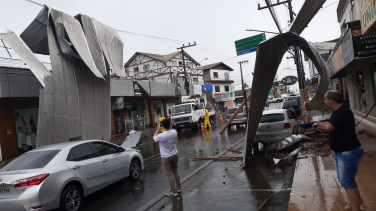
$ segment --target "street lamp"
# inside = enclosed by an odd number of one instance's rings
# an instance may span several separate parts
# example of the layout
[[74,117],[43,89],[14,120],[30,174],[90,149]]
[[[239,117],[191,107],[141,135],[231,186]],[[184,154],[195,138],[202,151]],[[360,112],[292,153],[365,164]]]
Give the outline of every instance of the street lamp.
[[264,31],[260,30],[248,29],[245,30],[248,31],[258,32],[269,33],[274,34],[278,34],[280,33],[274,32]]
[[207,60],[209,58],[206,58],[202,59],[199,63],[201,66],[201,62],[204,60]]

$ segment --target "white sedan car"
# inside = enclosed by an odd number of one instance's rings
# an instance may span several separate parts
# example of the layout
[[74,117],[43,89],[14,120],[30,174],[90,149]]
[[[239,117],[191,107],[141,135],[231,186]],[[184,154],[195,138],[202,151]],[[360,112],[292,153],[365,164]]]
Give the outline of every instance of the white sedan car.
[[297,122],[286,109],[279,109],[275,110],[265,110],[262,115],[256,135],[255,143],[268,143],[277,142],[281,141],[297,132]]
[[108,142],[97,140],[89,140],[85,141],[76,141],[44,146],[25,153],[14,160],[0,170],[0,211],[43,211],[58,208],[65,211],[78,211],[82,206],[83,198],[92,193],[126,177],[136,180],[139,179],[143,165],[143,158],[139,151],[134,149],[126,149]]

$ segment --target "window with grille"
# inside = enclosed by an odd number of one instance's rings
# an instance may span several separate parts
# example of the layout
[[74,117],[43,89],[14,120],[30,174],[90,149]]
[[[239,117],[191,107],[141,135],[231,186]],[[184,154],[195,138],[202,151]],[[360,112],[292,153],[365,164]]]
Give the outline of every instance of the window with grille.
[[229,86],[225,86],[225,91],[228,92],[229,90]]
[[218,76],[218,72],[213,72],[213,78],[219,79],[217,78],[220,78]]

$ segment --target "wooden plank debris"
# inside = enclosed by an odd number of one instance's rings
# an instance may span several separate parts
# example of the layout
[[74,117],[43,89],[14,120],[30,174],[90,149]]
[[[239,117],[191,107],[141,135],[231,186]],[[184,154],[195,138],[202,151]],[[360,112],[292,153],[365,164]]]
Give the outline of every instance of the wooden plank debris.
[[232,148],[227,148],[227,150],[235,153],[241,154],[242,152],[238,150],[230,149]]

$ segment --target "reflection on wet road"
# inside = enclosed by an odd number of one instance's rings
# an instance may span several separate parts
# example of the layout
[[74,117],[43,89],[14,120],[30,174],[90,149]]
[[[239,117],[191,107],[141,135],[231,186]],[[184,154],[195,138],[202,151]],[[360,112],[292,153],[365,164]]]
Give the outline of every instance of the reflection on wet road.
[[[145,161],[145,167],[138,181],[134,181],[126,180],[118,182],[89,196],[87,199],[83,210],[87,211],[92,210],[112,210],[110,211],[122,210],[126,207],[127,210],[136,210],[148,202],[168,188],[168,184],[167,179],[161,166],[161,161],[159,153],[159,145],[153,141],[151,136],[141,138],[137,149],[141,151]],[[218,119],[213,128],[205,131],[187,129],[178,134],[178,148],[179,158],[178,169],[180,177],[183,178],[201,165],[206,161],[192,161],[190,157],[204,157],[216,155],[241,139],[245,137],[245,129],[243,128],[233,131],[226,132],[221,136],[219,133],[221,125]]]
[[[114,211],[119,210],[136,210],[167,189],[168,185],[167,179],[161,166],[161,161],[159,153],[159,145],[153,141],[151,136],[141,137],[140,143],[137,147],[143,156],[145,161],[145,167],[138,181],[123,180],[112,185],[89,196],[86,200],[85,206],[83,208],[84,211],[99,210],[109,210]],[[206,161],[192,161],[190,157],[202,157],[215,156],[236,142],[245,137],[245,128],[240,128],[230,131],[226,130],[223,135],[219,135],[221,125],[218,118],[212,129],[203,131],[197,130],[183,130],[178,136],[179,141],[178,146],[179,159],[178,168],[180,177],[183,178],[203,164]],[[266,110],[282,108],[282,103],[272,103]]]

